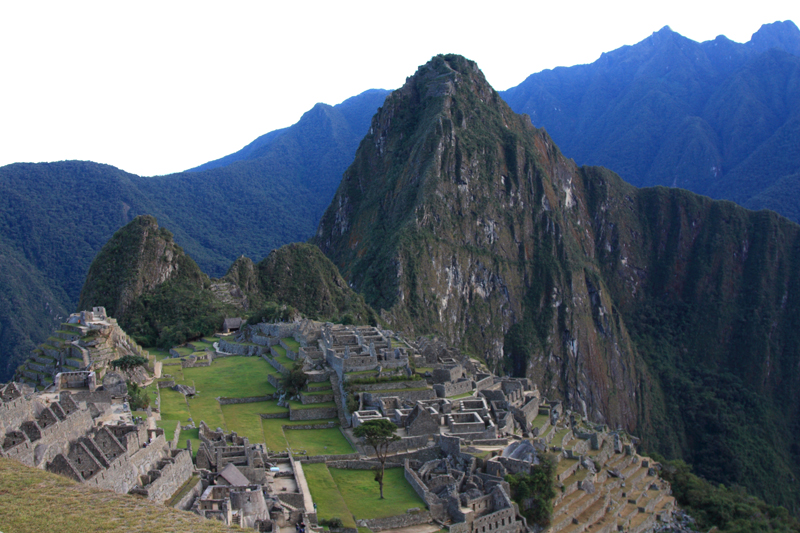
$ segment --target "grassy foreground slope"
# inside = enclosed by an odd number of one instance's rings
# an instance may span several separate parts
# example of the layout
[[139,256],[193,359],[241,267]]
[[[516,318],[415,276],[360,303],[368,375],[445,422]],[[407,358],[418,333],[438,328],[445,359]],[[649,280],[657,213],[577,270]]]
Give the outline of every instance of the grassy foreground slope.
[[[61,533],[87,533],[117,531],[141,533],[159,532],[174,533],[190,531],[200,533],[220,533],[241,530],[225,527],[222,523],[212,520],[207,520],[188,512],[180,511],[156,504],[142,498],[89,488],[61,476],[23,465],[13,460],[0,458],[0,526],[4,531],[16,533],[34,533],[57,530]],[[58,527],[54,530],[54,523],[57,519]]]

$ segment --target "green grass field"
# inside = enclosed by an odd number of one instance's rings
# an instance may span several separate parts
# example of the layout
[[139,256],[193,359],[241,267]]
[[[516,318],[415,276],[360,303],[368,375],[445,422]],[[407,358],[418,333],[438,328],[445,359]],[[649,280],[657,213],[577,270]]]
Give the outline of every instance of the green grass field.
[[385,499],[381,500],[378,485],[374,479],[374,472],[370,470],[360,470],[328,469],[324,462],[316,464],[304,464],[303,468],[314,500],[318,507],[318,516],[322,519],[340,517],[346,526],[350,520],[382,518],[406,513],[407,509],[416,507],[421,509],[425,508],[425,504],[414,491],[404,478],[403,468],[386,469],[384,480],[384,493]]
[[172,441],[177,427],[178,421],[174,420],[156,420],[156,427],[164,429],[165,437],[168,442]]
[[276,402],[257,402],[253,403],[222,405],[221,408],[226,426],[234,429],[241,436],[247,437],[251,443],[257,443],[264,442],[264,435],[262,427],[260,413],[264,411],[265,404],[272,404]]
[[303,470],[313,499],[317,506],[317,512],[318,520],[326,520],[337,517],[341,519],[345,527],[356,528],[356,523],[338,487],[325,463],[317,463],[315,464],[303,464]]
[[177,392],[167,388],[160,389],[160,411],[162,420],[177,420],[186,423],[191,416],[185,399],[183,395]]
[[0,478],[2,482],[0,493],[0,529],[6,533],[36,533],[50,531],[61,533],[100,533],[112,531],[124,531],[128,533],[148,533],[152,532],[173,533],[192,531],[198,533],[227,532],[244,531],[237,527],[227,527],[217,520],[207,520],[191,513],[176,510],[140,497],[135,497],[106,490],[93,489],[86,485],[77,483],[66,477],[23,465],[11,459],[0,458]]
[[346,487],[342,494],[349,509],[356,519],[367,519],[382,518],[406,513],[406,509],[415,508],[425,509],[425,504],[405,479],[403,468],[385,469],[384,480],[384,500],[380,500],[379,486],[374,479],[374,472],[370,470],[348,470],[335,468],[330,470],[331,475],[339,487]]
[[[171,389],[161,389],[161,419],[159,426],[168,429],[171,424],[173,431],[176,421],[186,424],[190,417],[198,427],[202,419],[212,430],[219,427],[246,437],[253,443],[265,443],[271,450],[284,450],[289,447],[306,450],[311,454],[337,454],[352,453],[353,449],[338,429],[302,430],[292,431],[288,442],[281,426],[307,424],[307,420],[290,422],[288,418],[261,420],[260,413],[289,413],[288,407],[279,407],[276,400],[219,406],[218,397],[246,397],[270,395],[276,391],[267,381],[268,374],[278,375],[277,371],[262,358],[250,357],[228,357],[217,359],[208,367],[184,368],[170,366],[168,373],[179,383],[196,387],[197,395],[187,398]],[[335,407],[335,402],[303,405],[299,402],[291,402],[292,408]],[[182,432],[180,447],[184,447],[186,438],[193,437]],[[199,442],[195,429],[193,451],[197,451]],[[321,385],[330,387],[330,382]]]
[[285,438],[290,448],[294,451],[298,451],[305,450],[307,455],[331,455],[348,454],[356,452],[338,428],[326,429],[300,430],[284,429]]
[[168,350],[161,349],[157,348],[148,348],[147,350],[149,354],[155,356],[156,360],[159,361],[171,357]]
[[292,338],[284,338],[282,339],[281,339],[292,351],[296,353],[298,352],[301,344],[294,339]]
[[235,398],[268,395],[275,393],[275,388],[266,380],[269,374],[278,375],[277,371],[260,357],[229,357],[216,359],[210,367],[200,367],[183,369],[184,380],[194,385],[200,394],[207,388],[216,396]]
[[194,429],[182,430],[180,436],[178,444],[178,449],[185,449],[187,440],[191,441],[193,457],[196,457],[197,452],[199,448],[201,442],[199,439],[199,427]]
[[[290,426],[308,424],[310,421],[291,421],[287,418],[279,418],[277,419],[262,419],[262,426],[267,447],[271,450],[276,451],[283,451],[289,447],[285,435],[285,431],[281,428],[284,426]],[[299,434],[295,436],[302,444],[305,438],[313,437],[313,432],[320,430],[301,430],[308,433]],[[329,422],[334,422],[338,424],[338,419],[326,419],[322,420],[315,420],[312,422],[321,424]]]

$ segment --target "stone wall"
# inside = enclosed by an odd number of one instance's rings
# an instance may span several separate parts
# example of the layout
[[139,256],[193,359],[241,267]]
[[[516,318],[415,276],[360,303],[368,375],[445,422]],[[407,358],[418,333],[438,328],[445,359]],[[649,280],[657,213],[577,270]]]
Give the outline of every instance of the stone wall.
[[324,419],[337,418],[337,409],[334,407],[315,407],[317,408],[294,409],[290,408],[290,414],[289,418],[293,421],[298,420],[307,420]]
[[295,493],[282,492],[278,492],[277,496],[280,501],[288,504],[297,509],[304,509],[305,502],[303,494]]
[[327,371],[320,373],[313,373],[307,374],[308,382],[313,383],[317,383],[322,382],[329,381],[330,377],[332,373]]
[[437,396],[433,389],[426,389],[420,391],[406,390],[402,390],[390,392],[368,392],[363,393],[364,401],[364,405],[377,405],[379,398],[390,396],[395,396],[409,401],[428,400],[435,399]]
[[474,390],[473,386],[474,382],[470,380],[463,380],[465,381],[441,383],[433,385],[433,390],[436,391],[437,396],[441,398],[456,396],[470,392]]
[[494,379],[491,375],[486,377],[475,382],[475,390],[480,391],[492,386],[494,383]]
[[254,403],[272,400],[274,397],[274,395],[268,395],[266,396],[251,397],[237,398],[229,398],[221,397],[217,398],[220,405],[240,404],[247,403]]
[[191,477],[193,466],[190,452],[186,450],[173,450],[170,457],[159,461],[159,468],[151,470],[147,474],[150,482],[143,487],[139,487],[130,492],[144,496],[157,503],[162,503],[167,500]]
[[360,392],[377,391],[389,389],[418,388],[425,386],[426,382],[423,380],[409,380],[405,381],[390,381],[374,383],[360,384],[353,384],[351,385],[347,382],[350,389],[356,392]]
[[343,383],[340,379],[338,374],[334,373],[330,373],[330,379],[331,385],[334,392],[334,398],[337,408],[337,415],[340,421],[341,427],[346,428],[351,427],[353,418],[346,405],[346,391],[344,390]]
[[305,394],[301,392],[300,396],[301,400],[301,403],[305,405],[317,403],[322,403],[334,401],[335,399],[334,393],[332,391],[328,394]]
[[304,463],[332,463],[344,461],[357,461],[360,457],[360,453],[353,453],[351,454],[327,455],[317,455],[313,456],[292,454],[296,461],[300,461]]
[[[282,389],[283,385],[280,378],[272,374],[268,374],[267,377],[268,381],[271,385],[277,389]],[[262,357],[269,362],[269,359],[265,356]]]
[[407,511],[406,514],[383,518],[361,520],[357,521],[360,526],[367,527],[374,532],[378,532],[383,530],[414,526],[421,524],[432,522],[433,518],[430,512],[424,510],[416,509]]
[[289,412],[287,411],[288,412],[270,413],[260,413],[259,416],[264,419],[285,418],[289,418]]
[[197,481],[193,484],[191,489],[179,501],[175,503],[173,507],[177,509],[187,511],[191,510],[192,505],[196,498],[198,498],[202,493],[204,489],[203,484],[203,480],[198,476]]
[[[226,339],[220,339],[218,346],[219,351],[233,354],[249,356],[255,356],[262,355],[265,351],[265,347],[253,344],[251,345],[246,345],[234,342],[230,342]],[[170,352],[172,355],[172,350]]]
[[181,426],[180,421],[176,421],[176,429],[174,433],[173,439],[170,444],[170,448],[174,450],[178,448],[180,444],[180,440]]
[[276,370],[283,375],[289,374],[289,370],[284,367],[279,363],[272,358],[265,355],[261,356]]
[[296,430],[317,429],[325,429],[337,427],[335,422],[321,422],[317,423],[313,423],[294,425],[283,425],[281,429],[287,430],[298,429]]

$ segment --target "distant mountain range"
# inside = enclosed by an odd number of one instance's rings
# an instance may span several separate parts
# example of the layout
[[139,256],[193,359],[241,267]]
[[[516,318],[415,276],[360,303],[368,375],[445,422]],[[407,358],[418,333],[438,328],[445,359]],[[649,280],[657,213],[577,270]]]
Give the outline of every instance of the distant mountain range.
[[715,198],[732,200],[751,209],[769,208],[800,222],[800,56],[800,31],[792,21],[763,25],[748,43],[738,44],[722,36],[699,44],[665,27],[637,44],[606,53],[592,64],[547,70],[531,75],[520,85],[500,93],[514,111],[529,114],[535,126],[545,128],[567,156],[574,158],[578,164],[601,165],[617,172],[626,181],[640,187],[658,185],[684,188]]
[[239,152],[183,173],[154,177],[137,176],[107,165],[77,161],[0,166],[0,298],[6,304],[0,307],[0,342],[4,347],[0,360],[0,382],[10,379],[16,367],[61,319],[74,310],[91,261],[114,232],[140,214],[154,214],[208,275],[222,277],[233,261],[243,253],[258,260],[285,243],[306,240],[312,235],[375,112],[389,91],[369,90],[336,106],[317,104],[293,126],[264,135]]

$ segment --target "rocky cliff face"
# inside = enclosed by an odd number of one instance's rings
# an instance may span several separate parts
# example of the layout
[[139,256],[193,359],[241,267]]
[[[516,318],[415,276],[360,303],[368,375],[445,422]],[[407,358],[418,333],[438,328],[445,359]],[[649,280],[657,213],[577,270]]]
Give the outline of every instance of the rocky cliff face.
[[645,437],[645,446],[692,461],[699,472],[720,482],[745,484],[774,502],[796,505],[798,499],[790,480],[798,474],[790,438],[800,419],[795,398],[800,390],[800,346],[796,326],[800,324],[800,246],[798,226],[772,213],[747,211],[728,202],[714,201],[680,190],[634,188],[606,169],[577,166],[560,152],[545,131],[533,128],[527,116],[514,114],[487,83],[475,64],[459,56],[437,56],[390,96],[375,117],[313,240],[337,265],[347,280],[396,328],[443,335],[497,368],[531,377],[548,396],[559,397],[594,420],[627,428]]

